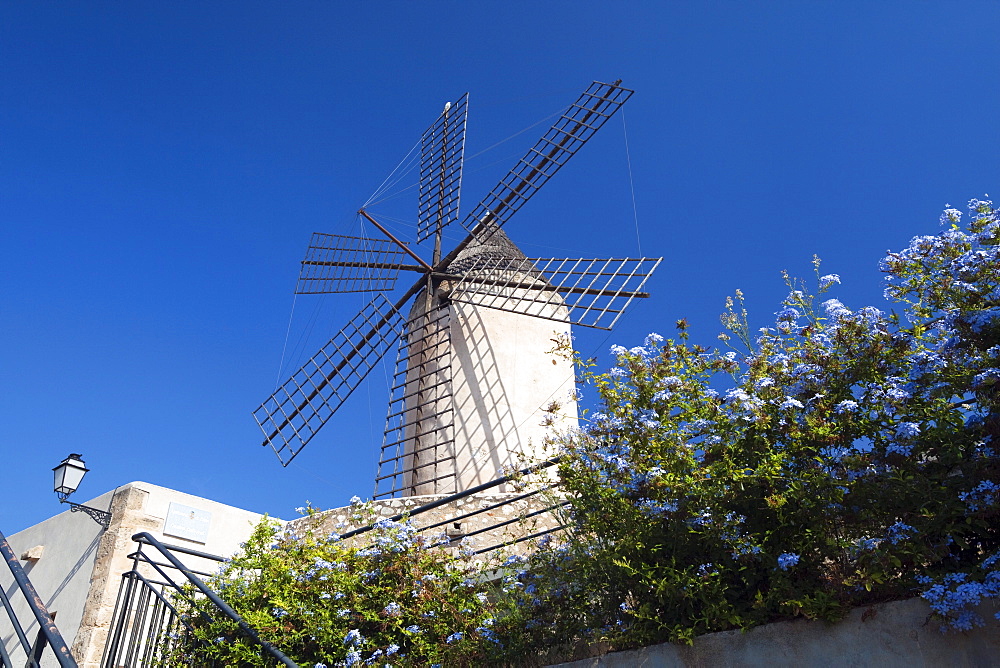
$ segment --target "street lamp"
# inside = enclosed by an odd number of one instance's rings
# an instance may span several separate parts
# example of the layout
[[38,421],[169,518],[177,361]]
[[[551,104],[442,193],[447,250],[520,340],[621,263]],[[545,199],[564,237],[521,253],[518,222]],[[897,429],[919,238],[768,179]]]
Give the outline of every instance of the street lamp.
[[106,529],[109,527],[111,518],[110,512],[67,501],[68,497],[75,492],[84,476],[88,471],[80,454],[72,453],[57,466],[53,468],[54,478],[54,491],[57,495],[61,503],[65,503],[71,505],[71,512],[84,512]]

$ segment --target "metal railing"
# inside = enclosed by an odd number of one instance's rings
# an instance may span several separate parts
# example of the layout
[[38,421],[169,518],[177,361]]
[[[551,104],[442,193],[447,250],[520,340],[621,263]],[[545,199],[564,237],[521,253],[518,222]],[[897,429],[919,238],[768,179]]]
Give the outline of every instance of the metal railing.
[[[262,655],[277,665],[298,668],[292,660],[263,638],[234,610],[203,582],[199,576],[210,577],[211,573],[191,569],[184,565],[174,553],[178,553],[215,562],[226,562],[224,558],[184,547],[164,544],[148,533],[142,531],[131,538],[140,545],[130,556],[134,567],[123,575],[101,668],[140,668],[162,664],[169,657],[173,642],[181,633],[194,631],[176,605],[178,601],[193,603],[198,595],[207,599],[213,604],[213,611],[230,619],[244,636],[259,647]],[[153,556],[144,551],[144,545],[155,551]],[[204,611],[198,612],[208,617]]]
[[[0,600],[11,624],[21,649],[25,656],[25,665],[29,668],[39,668],[46,648],[49,647],[62,668],[77,668],[77,664],[45,605],[37,593],[4,535],[0,531],[0,552],[12,575],[15,583],[22,594],[39,628],[37,635],[33,643],[29,643],[24,624],[19,620],[10,597],[3,587],[0,587]],[[5,668],[13,668],[14,664],[4,641],[0,637],[0,664]]]
[[[144,531],[131,537],[139,546],[129,557],[133,563],[131,570],[123,574],[102,662],[102,668],[142,668],[164,664],[166,660],[177,660],[170,655],[175,642],[184,634],[193,633],[193,627],[178,608],[178,602],[188,611],[207,616],[204,605],[192,605],[199,597],[211,601],[213,610],[233,621],[241,634],[261,648],[261,655],[273,665],[297,666],[288,657],[262,638],[200,578],[214,575],[188,567],[179,560],[178,554],[214,564],[229,561],[222,557],[175,545],[165,545]],[[447,533],[451,539],[485,537],[503,528],[556,512],[569,502],[550,499],[532,508],[528,501],[554,490],[557,485],[545,485],[499,496],[507,498],[492,499],[471,510],[448,516],[415,528],[418,534],[462,524],[468,520],[522,502],[525,512],[490,523],[482,523],[473,530]],[[556,457],[455,494],[441,498],[385,519],[390,521],[413,520],[429,512],[522,479],[559,463],[560,458]],[[483,554],[565,529],[569,525],[558,521],[539,531],[513,532],[505,539],[470,551],[474,555]],[[374,523],[342,533],[341,539],[355,538],[375,529]],[[197,668],[212,668],[203,658]]]
[[[484,492],[508,483],[519,481],[525,477],[556,465],[562,460],[560,455],[547,460],[471,488],[467,490],[432,501],[407,511],[385,518],[390,521],[413,520],[428,512]],[[555,484],[535,488],[508,498],[498,500],[494,503],[430,524],[416,527],[418,534],[451,524],[460,523],[470,518],[557,489]],[[453,538],[470,538],[480,535],[533,518],[554,512],[567,505],[568,501],[556,501],[546,506],[506,520],[482,526],[472,531],[463,532]],[[567,528],[569,523],[562,523],[543,530],[498,541],[490,545],[474,550],[473,554],[482,554],[544,536]],[[341,534],[342,539],[352,538],[375,529],[375,524],[370,524]]]

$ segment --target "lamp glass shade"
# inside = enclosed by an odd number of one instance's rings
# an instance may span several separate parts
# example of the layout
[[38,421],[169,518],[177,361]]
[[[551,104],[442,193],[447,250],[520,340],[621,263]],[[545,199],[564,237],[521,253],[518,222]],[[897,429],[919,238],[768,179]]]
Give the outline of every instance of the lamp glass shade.
[[56,467],[53,469],[54,477],[54,491],[58,494],[67,496],[76,491],[84,476],[89,471],[78,454],[71,454]]

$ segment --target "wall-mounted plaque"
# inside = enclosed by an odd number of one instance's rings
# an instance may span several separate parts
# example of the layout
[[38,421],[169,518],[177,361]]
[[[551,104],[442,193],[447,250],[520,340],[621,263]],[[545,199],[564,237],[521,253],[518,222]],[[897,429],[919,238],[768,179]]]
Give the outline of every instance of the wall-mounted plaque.
[[178,537],[204,544],[206,543],[211,519],[211,513],[171,501],[164,526],[163,534]]

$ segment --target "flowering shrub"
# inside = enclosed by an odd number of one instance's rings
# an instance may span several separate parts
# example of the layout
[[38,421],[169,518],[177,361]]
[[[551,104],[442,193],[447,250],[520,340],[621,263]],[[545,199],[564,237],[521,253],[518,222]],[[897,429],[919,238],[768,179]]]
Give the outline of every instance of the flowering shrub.
[[739,350],[724,352],[689,343],[684,320],[673,340],[652,333],[640,347],[612,347],[618,364],[607,373],[586,372],[585,381],[596,387],[601,405],[580,433],[567,439],[561,473],[577,525],[569,544],[539,552],[526,579],[518,611],[503,623],[521,624],[536,645],[585,637],[625,646],[664,640],[685,641],[705,632],[754,625],[784,617],[839,619],[849,606],[910,596],[919,590],[950,629],[967,629],[982,623],[969,606],[1000,594],[997,441],[1000,425],[997,392],[1000,368],[1000,221],[990,202],[972,200],[969,227],[959,228],[960,212],[947,209],[942,234],[915,238],[907,249],[885,257],[886,298],[902,306],[901,316],[872,307],[853,310],[825,294],[841,282],[836,274],[821,275],[816,259],[817,295],[785,277],[790,289],[772,325],[751,335],[741,296],[729,302],[723,321]]
[[[557,540],[543,539],[526,561],[515,556],[487,571],[416,536],[409,525],[380,521],[361,545],[318,532],[308,521],[294,534],[265,522],[212,584],[248,622],[302,665],[461,665],[517,664],[588,641],[623,647],[663,641],[689,641],[700,634],[796,616],[835,620],[852,606],[922,594],[948,630],[966,630],[985,623],[972,608],[985,599],[1000,597],[1000,459],[1000,219],[989,201],[972,200],[968,226],[960,227],[961,212],[949,207],[942,217],[943,233],[913,238],[908,248],[884,258],[885,297],[901,309],[898,315],[871,306],[853,310],[827,294],[841,282],[839,275],[816,272],[816,294],[793,280],[772,325],[752,334],[739,292],[728,304],[721,340],[735,348],[724,352],[690,342],[685,321],[678,321],[676,339],[650,334],[640,347],[612,347],[618,364],[605,374],[586,366],[582,380],[597,389],[601,410],[588,414],[583,430],[566,436],[559,471],[571,527]],[[259,652],[226,622],[187,611],[194,630],[178,647],[172,664],[217,662],[264,666]],[[357,505],[355,522],[363,522],[366,508]]]
[[[445,535],[428,540],[416,535],[410,524],[375,519],[370,508],[355,500],[351,520],[357,526],[374,520],[374,528],[357,543],[342,540],[336,533],[319,532],[314,510],[310,508],[306,519],[280,530],[275,521],[263,521],[244,545],[243,551],[207,583],[262,636],[302,666],[349,666],[360,665],[425,666],[444,663],[449,666],[481,665],[481,647],[494,646],[493,617],[487,593],[495,588],[483,578],[465,555],[436,547],[449,541]],[[207,602],[202,602],[184,613],[194,630],[178,639],[166,665],[218,665],[266,666],[261,650]]]

